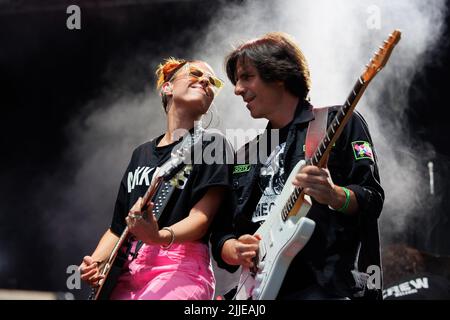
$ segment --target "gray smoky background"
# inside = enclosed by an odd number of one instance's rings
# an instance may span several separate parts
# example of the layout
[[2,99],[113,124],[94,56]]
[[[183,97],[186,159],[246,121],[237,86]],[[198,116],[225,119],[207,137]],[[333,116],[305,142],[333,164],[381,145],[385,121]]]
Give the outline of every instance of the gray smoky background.
[[[83,256],[92,253],[101,236],[109,226],[120,181],[135,147],[162,133],[165,127],[165,116],[150,73],[165,56],[206,60],[227,83],[215,102],[213,122],[219,129],[264,128],[266,121],[252,120],[240,97],[233,95],[233,87],[226,77],[223,66],[224,56],[240,43],[272,31],[283,31],[293,36],[304,52],[309,63],[312,79],[311,102],[317,106],[343,104],[354,84],[377,49],[394,29],[402,30],[402,39],[394,51],[387,65],[372,82],[357,107],[368,122],[378,157],[382,184],[386,192],[386,199],[380,224],[383,242],[405,232],[410,215],[419,215],[417,208],[426,202],[428,181],[422,157],[435,151],[412,134],[404,111],[408,109],[408,92],[413,79],[433,52],[440,49],[440,40],[445,24],[446,2],[442,0],[346,1],[319,0],[311,1],[258,1],[254,0],[222,6],[215,16],[190,46],[181,46],[176,43],[160,43],[164,50],[159,50],[157,55],[145,46],[131,57],[124,68],[116,69],[116,61],[112,61],[105,77],[115,84],[103,87],[96,98],[88,102],[66,128],[64,132],[70,139],[58,170],[41,181],[33,201],[43,217],[40,223],[54,249],[50,257],[49,272],[55,281],[65,286],[67,266],[80,264]],[[217,294],[222,294],[232,287],[233,276],[218,270]],[[149,84],[139,92],[127,90],[131,82]],[[150,71],[146,74],[134,72],[140,68]],[[79,298],[85,297],[85,290],[77,294]]]

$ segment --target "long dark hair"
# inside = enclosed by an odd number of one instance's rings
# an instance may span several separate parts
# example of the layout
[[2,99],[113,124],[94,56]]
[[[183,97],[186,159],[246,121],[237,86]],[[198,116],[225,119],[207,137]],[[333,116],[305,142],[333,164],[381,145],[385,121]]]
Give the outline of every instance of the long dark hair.
[[294,95],[302,99],[306,99],[308,95],[311,85],[310,73],[306,59],[301,50],[287,34],[278,32],[271,32],[257,39],[249,41],[241,45],[228,55],[225,60],[225,66],[228,78],[236,86],[236,71],[238,63],[244,65],[250,61],[258,71],[261,78],[266,82],[283,81],[287,90]]

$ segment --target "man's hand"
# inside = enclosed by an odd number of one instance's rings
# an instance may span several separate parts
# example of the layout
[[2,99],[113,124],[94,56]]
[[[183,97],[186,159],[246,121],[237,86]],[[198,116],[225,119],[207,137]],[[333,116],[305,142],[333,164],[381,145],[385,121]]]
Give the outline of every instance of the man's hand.
[[258,235],[251,236],[253,235],[245,234],[247,235],[243,235],[238,239],[230,239],[225,242],[222,249],[222,259],[230,265],[241,265],[249,268],[254,266],[253,258],[256,257],[259,246],[259,242],[262,238]]
[[349,199],[347,199],[347,195],[344,191],[343,187],[337,186],[332,181],[329,170],[326,168],[321,168],[314,166],[306,166],[301,169],[300,173],[297,174],[292,182],[297,187],[302,187],[305,193],[313,198],[319,203],[327,205],[336,210],[343,207],[344,204],[348,201],[347,209],[344,211],[348,214],[353,214],[357,212],[359,207],[354,191],[346,189],[349,193]]
[[339,202],[339,196],[337,188],[334,184],[331,178],[330,171],[326,168],[321,168],[314,166],[306,166],[301,169],[300,173],[297,174],[292,182],[294,186],[303,188],[304,192],[308,195],[314,198],[319,203],[332,206]]

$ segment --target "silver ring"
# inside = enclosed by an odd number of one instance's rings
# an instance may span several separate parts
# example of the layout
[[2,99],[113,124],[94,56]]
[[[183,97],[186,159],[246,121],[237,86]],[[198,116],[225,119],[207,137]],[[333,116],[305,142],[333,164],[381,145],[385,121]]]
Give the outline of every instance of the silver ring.
[[142,219],[142,215],[131,213],[128,215],[132,218],[138,219]]

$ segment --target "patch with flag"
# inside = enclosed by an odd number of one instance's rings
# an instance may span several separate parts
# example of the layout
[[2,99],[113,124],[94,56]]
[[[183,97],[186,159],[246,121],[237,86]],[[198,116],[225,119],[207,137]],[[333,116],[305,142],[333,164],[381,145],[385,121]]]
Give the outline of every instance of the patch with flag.
[[373,152],[370,144],[366,141],[354,141],[356,142],[352,142],[352,148],[354,152],[355,158],[357,160],[366,159],[370,159],[374,162]]

